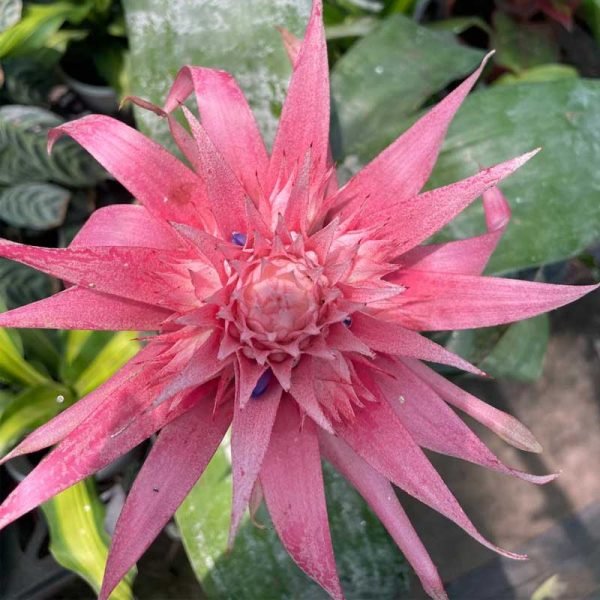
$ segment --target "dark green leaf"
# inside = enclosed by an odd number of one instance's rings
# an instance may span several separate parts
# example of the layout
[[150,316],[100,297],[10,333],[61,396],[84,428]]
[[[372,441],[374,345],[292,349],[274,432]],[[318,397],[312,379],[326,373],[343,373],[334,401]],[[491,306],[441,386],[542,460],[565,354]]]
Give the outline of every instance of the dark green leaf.
[[[482,166],[488,166],[540,146],[544,150],[501,186],[513,208],[513,219],[490,264],[489,273],[505,272],[561,260],[579,253],[588,245],[600,239],[600,171],[597,167],[600,162],[600,82],[574,79],[555,82],[498,86],[472,94],[460,110],[451,127],[429,186],[436,187],[472,175]],[[446,239],[465,237],[481,232],[483,220],[481,203],[476,203],[451,223],[442,236]]]
[[109,85],[121,95],[124,91],[124,83],[126,82],[125,65],[126,54],[125,49],[115,44],[113,45],[100,48],[94,53],[94,63],[98,72]]
[[[226,549],[231,503],[231,485],[230,466],[224,450],[219,450],[202,477],[178,511],[176,517],[189,558],[208,598],[222,600],[254,600],[258,598],[309,600],[326,599],[327,595],[298,569],[281,545],[265,511],[259,511],[258,520],[266,525],[261,530],[248,520],[244,522],[231,552]],[[406,568],[403,558],[380,524],[357,494],[331,469],[325,468],[328,508],[337,561],[342,582],[349,600],[362,600],[405,597],[407,585]]]
[[411,14],[418,0],[392,0],[385,9],[388,14],[396,13]]
[[59,331],[46,329],[19,329],[19,334],[22,340],[25,354],[29,361],[35,361],[43,365],[46,370],[56,376],[61,358],[60,354],[62,347]]
[[474,363],[491,376],[508,378],[523,381],[536,381],[542,373],[544,358],[547,346],[549,333],[549,320],[546,314],[503,327],[495,327],[452,332],[447,348]]
[[49,105],[49,96],[51,88],[55,83],[56,78],[53,69],[55,61],[50,53],[39,53],[32,57],[7,59],[1,62],[4,75],[4,90],[11,103],[44,106]]
[[586,22],[594,34],[597,41],[600,42],[600,0],[583,0],[581,7],[581,12]]
[[338,159],[354,155],[363,160],[369,159],[382,149],[400,133],[406,117],[416,111],[434,94],[473,69],[482,58],[482,52],[459,45],[447,35],[429,30],[398,14],[387,18],[376,30],[359,41],[336,63],[331,76],[332,97],[335,107],[332,137],[334,155]]
[[551,25],[546,23],[518,22],[502,12],[497,12],[494,16],[494,25],[493,46],[496,50],[495,62],[500,65],[517,73],[526,69],[543,64],[559,62],[560,56],[560,50]]
[[554,81],[569,78],[578,78],[578,71],[572,66],[561,64],[546,64],[524,70],[517,74],[507,73],[495,80],[494,85],[504,85],[518,83],[528,83]]
[[[182,65],[189,64],[217,67],[227,70],[236,76],[254,110],[262,130],[268,140],[273,138],[280,108],[285,94],[290,67],[275,26],[284,26],[298,35],[302,34],[309,14],[310,0],[260,0],[208,2],[204,0],[191,0],[187,2],[171,2],[163,0],[125,0],[124,4],[130,37],[132,85],[133,92],[161,105],[175,75]],[[167,124],[152,114],[138,112],[138,123],[155,138],[163,142],[169,141]]]
[[42,231],[57,227],[64,221],[71,193],[67,190],[57,185],[45,183],[24,183],[5,188],[0,190],[0,219],[12,226]]
[[80,147],[71,140],[63,139],[58,141],[51,155],[47,153],[47,134],[49,130],[63,122],[60,117],[42,108],[19,105],[0,106],[0,183],[7,185],[25,182],[48,180],[73,187],[85,187],[93,185],[106,177],[105,173],[95,161]]
[[47,297],[58,290],[58,285],[57,281],[40,272],[14,262],[0,258],[0,293],[9,308],[14,308]]
[[462,17],[458,17],[436,21],[434,21],[427,26],[432,30],[450,32],[456,35],[459,35],[471,28],[479,29],[489,35],[491,35],[492,31],[488,23],[479,17],[475,16],[466,16]]

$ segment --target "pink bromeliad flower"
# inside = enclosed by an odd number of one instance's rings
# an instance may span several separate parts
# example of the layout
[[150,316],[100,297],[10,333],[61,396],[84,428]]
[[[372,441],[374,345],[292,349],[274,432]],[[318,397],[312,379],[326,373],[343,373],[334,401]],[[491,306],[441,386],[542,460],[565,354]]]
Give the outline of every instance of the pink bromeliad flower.
[[[104,385],[31,434],[3,460],[56,445],[0,507],[0,526],[6,525],[69,486],[100,469],[153,434],[161,431],[131,490],[116,527],[100,598],[105,599],[162,529],[202,473],[230,426],[233,470],[232,542],[245,509],[263,496],[281,541],[297,564],[335,599],[343,598],[329,534],[320,458],[330,461],[364,497],[413,566],[426,591],[434,598],[446,597],[439,576],[394,493],[392,483],[449,518],[483,544],[501,552],[480,535],[426,457],[422,448],[454,456],[539,484],[554,477],[523,474],[502,464],[462,421],[451,406],[468,414],[520,449],[539,452],[540,446],[524,425],[461,390],[420,361],[437,362],[480,374],[479,370],[418,332],[498,325],[529,317],[571,302],[593,289],[487,277],[480,274],[509,220],[509,208],[495,185],[525,163],[535,152],[486,169],[458,183],[422,193],[450,122],[484,65],[340,189],[329,156],[329,81],[321,2],[316,0],[303,43],[284,36],[294,69],[272,152],[268,155],[248,105],[234,79],[225,72],[198,67],[182,68],[162,110],[138,100],[168,119],[174,137],[190,167],[124,123],[96,114],[62,125],[51,133],[51,143],[65,133],[80,143],[131,192],[141,205],[115,205],[96,211],[68,249],[31,247],[0,240],[0,254],[65,280],[69,287],[52,297],[0,315],[0,326],[157,331],[141,352]],[[488,232],[462,241],[428,245],[422,243],[483,194]],[[184,108],[190,132],[170,116],[195,91],[201,122]]]

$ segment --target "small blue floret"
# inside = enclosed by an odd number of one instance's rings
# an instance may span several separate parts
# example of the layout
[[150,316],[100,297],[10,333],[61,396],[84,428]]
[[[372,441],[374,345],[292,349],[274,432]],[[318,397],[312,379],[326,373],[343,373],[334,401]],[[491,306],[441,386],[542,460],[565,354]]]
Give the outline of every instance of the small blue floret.
[[232,236],[232,242],[237,245],[243,247],[245,246],[247,239],[247,235],[243,233],[239,232],[233,232],[231,238]]
[[251,394],[251,398],[256,398],[262,395],[266,390],[271,380],[272,376],[272,371],[269,369],[263,373],[259,379],[254,389]]

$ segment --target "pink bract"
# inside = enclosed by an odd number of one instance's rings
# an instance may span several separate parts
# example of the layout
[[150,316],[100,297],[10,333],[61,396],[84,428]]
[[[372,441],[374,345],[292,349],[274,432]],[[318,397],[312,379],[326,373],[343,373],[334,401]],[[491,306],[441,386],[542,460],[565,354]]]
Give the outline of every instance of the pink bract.
[[[497,325],[536,315],[575,300],[595,287],[573,287],[482,276],[482,271],[509,221],[511,211],[496,185],[532,157],[535,151],[483,170],[463,181],[422,193],[450,122],[486,63],[341,188],[329,155],[329,81],[321,2],[315,1],[303,43],[284,35],[294,69],[272,152],[267,153],[253,116],[235,80],[225,72],[199,67],[182,68],[162,110],[137,100],[166,118],[189,167],[134,129],[107,116],[92,115],[60,126],[51,133],[50,143],[66,133],[81,144],[132,193],[140,205],[113,205],[95,212],[68,249],[46,249],[0,240],[0,254],[60,278],[71,285],[51,298],[0,315],[0,326],[114,330],[156,330],[141,352],[104,385],[31,434],[3,460],[56,445],[0,507],[0,526],[4,526],[64,489],[100,469],[155,433],[161,431],[133,486],[116,527],[100,598],[105,599],[174,514],[231,427],[233,483],[232,540],[251,499],[263,496],[280,539],[296,563],[334,598],[342,598],[328,526],[321,466],[323,456],[364,496],[412,565],[430,597],[446,598],[438,573],[392,490],[392,483],[449,518],[483,544],[509,556],[520,557],[498,549],[480,535],[424,454],[424,447],[539,484],[554,477],[527,475],[504,465],[464,424],[452,407],[465,412],[520,449],[539,452],[539,444],[523,424],[466,393],[420,361],[437,362],[480,374],[478,369],[418,332]],[[421,244],[483,194],[488,232],[474,238],[441,244]],[[170,116],[194,92],[202,121],[184,109],[189,131]]]

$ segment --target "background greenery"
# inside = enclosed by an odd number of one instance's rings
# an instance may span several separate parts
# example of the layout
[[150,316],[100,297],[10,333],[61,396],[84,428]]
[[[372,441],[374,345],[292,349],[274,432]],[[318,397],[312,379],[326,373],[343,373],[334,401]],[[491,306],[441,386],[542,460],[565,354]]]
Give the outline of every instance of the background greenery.
[[[544,151],[503,186],[513,211],[513,220],[489,267],[489,273],[566,283],[599,278],[600,202],[600,1],[438,0],[325,0],[325,16],[331,67],[333,152],[343,179],[359,169],[474,68],[489,48],[497,49],[475,92],[467,99],[451,128],[429,186],[444,185],[539,145]],[[161,104],[177,70],[184,64],[201,64],[231,70],[246,92],[267,141],[273,138],[290,71],[276,28],[282,25],[301,36],[310,8],[310,0],[125,0],[0,1],[0,232],[3,237],[40,245],[66,246],[94,208],[131,199],[84,151],[63,140],[50,158],[45,151],[45,134],[51,126],[94,110],[96,95],[114,92],[106,112],[117,111],[117,100],[130,92]],[[133,334],[0,331],[0,450],[6,451],[31,430],[98,385],[138,348]],[[246,521],[233,553],[225,550],[230,502],[230,470],[226,446],[221,449],[175,518],[183,544],[206,598],[317,598],[319,594],[283,551],[264,514],[258,514],[264,529]],[[49,549],[57,561],[98,589],[108,541],[105,524],[114,523],[114,499],[127,489],[143,455],[143,448],[102,479],[80,483],[43,507],[51,538]],[[342,480],[326,470],[334,540],[342,578],[351,598],[396,598],[406,593],[406,568],[396,548],[362,502]],[[448,346],[496,376],[532,382],[540,375],[549,334],[548,318],[544,316],[513,325],[439,336]],[[0,261],[0,294],[11,308],[58,291],[61,283],[6,261]],[[459,238],[483,231],[482,207],[476,203],[440,234],[443,239]],[[140,112],[134,119],[140,129],[169,146],[165,124],[152,114]],[[51,584],[57,572],[45,567],[40,576],[41,597],[56,597]],[[24,590],[4,572],[0,582],[16,599]],[[114,598],[130,598],[134,573],[115,593]],[[3,474],[1,494],[6,493],[19,473]],[[4,536],[0,541],[12,556],[22,556],[14,543]],[[113,498],[106,516],[102,494]],[[117,116],[132,123],[132,114],[122,110]]]

